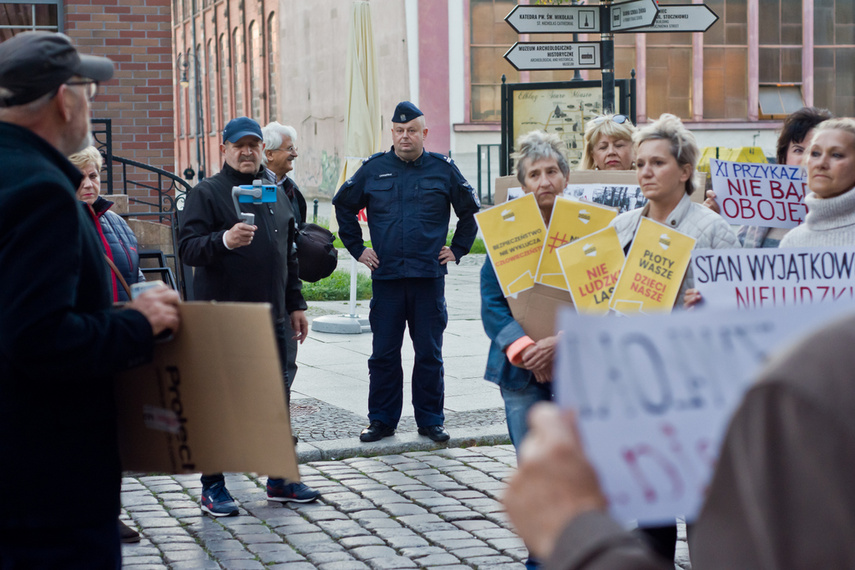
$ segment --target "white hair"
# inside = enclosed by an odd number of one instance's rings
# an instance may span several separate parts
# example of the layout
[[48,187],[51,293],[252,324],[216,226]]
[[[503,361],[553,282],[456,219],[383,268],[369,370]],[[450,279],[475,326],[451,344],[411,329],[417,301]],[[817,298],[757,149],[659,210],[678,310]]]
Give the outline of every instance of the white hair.
[[263,139],[265,146],[265,150],[274,150],[280,148],[285,137],[290,137],[293,144],[297,144],[297,131],[291,126],[287,125],[283,125],[276,121],[272,121],[262,128]]

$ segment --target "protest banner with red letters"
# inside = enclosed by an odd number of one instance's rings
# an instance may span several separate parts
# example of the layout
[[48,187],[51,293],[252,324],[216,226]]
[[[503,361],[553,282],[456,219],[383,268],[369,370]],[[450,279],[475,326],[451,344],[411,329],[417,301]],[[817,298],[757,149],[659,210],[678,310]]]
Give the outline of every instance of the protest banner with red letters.
[[638,521],[642,525],[673,524],[675,517],[684,517],[691,523],[702,503],[716,461],[726,425],[748,386],[771,355],[802,335],[853,310],[853,305],[828,304],[748,310],[684,311],[631,318],[612,318],[577,314],[571,309],[562,311],[558,324],[563,333],[559,339],[554,382],[556,401],[561,408],[575,410],[584,449],[597,472],[612,515],[622,522]]
[[855,300],[855,246],[821,248],[813,247],[768,249],[698,250],[692,252],[695,286],[701,292],[703,299],[701,307],[751,309]]
[[733,162],[710,159],[710,166],[712,181],[712,188],[716,195],[716,201],[723,217],[733,224],[768,227],[787,228],[795,227],[803,222],[807,209],[804,203],[804,195],[808,191],[805,170],[798,166],[770,164]]

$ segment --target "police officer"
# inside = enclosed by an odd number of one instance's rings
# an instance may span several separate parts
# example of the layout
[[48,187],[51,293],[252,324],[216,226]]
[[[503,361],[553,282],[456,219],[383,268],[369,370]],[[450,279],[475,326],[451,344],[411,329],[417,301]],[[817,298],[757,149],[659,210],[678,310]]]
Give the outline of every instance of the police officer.
[[[469,251],[477,231],[474,215],[481,206],[472,188],[449,158],[423,149],[428,132],[423,114],[413,103],[405,101],[397,104],[392,121],[393,146],[390,151],[373,155],[339,190],[333,200],[341,239],[351,254],[371,270],[373,294],[369,318],[373,333],[373,351],[369,361],[369,426],[361,432],[360,441],[369,442],[393,435],[402,412],[403,396],[403,376],[401,353],[405,324],[409,327],[415,353],[412,381],[412,401],[419,433],[437,441],[448,441],[449,435],[444,426],[444,385],[441,347],[447,316],[444,294],[444,278],[449,260],[457,263]],[[356,214],[365,207],[373,248],[365,247]],[[459,219],[450,248],[445,246],[451,206]]]

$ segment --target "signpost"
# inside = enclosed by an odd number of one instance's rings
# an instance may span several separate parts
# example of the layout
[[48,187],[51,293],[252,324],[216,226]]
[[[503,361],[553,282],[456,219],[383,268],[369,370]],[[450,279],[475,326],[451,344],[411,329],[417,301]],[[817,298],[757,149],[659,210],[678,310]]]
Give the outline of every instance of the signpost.
[[632,1],[615,4],[610,6],[610,32],[617,32],[633,30],[636,28],[652,25],[657,17],[659,8],[655,0],[630,0]]
[[603,112],[614,112],[614,33],[705,32],[718,20],[718,16],[705,4],[686,4],[659,6],[655,0],[633,0],[612,4],[610,0],[601,0],[600,5],[562,6],[517,5],[504,19],[519,34],[556,33],[601,33],[601,42],[516,42],[503,56],[517,70],[562,70],[601,69],[603,77]]
[[660,33],[683,32],[705,32],[720,18],[707,6],[703,4],[686,4],[684,5],[666,5],[660,6],[658,16],[652,25],[625,31],[636,33]]
[[505,18],[508,24],[519,34],[534,33],[598,33],[600,29],[600,9],[596,6],[553,6],[517,5]]
[[601,63],[600,42],[517,42],[505,54],[505,59],[518,70],[577,69],[601,69]]

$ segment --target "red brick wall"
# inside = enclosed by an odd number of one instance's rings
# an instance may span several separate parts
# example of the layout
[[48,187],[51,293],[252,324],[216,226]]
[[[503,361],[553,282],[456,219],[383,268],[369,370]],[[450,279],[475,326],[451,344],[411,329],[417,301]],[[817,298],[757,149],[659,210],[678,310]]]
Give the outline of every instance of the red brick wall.
[[[174,172],[173,99],[173,65],[175,57],[171,37],[171,8],[169,0],[148,0],[144,3],[137,0],[69,0],[65,5],[66,15],[65,32],[81,52],[110,57],[116,64],[116,73],[111,81],[103,85],[93,105],[93,118],[112,118],[113,154]],[[155,186],[156,179],[141,171],[129,169],[127,179]],[[127,187],[131,196],[142,199],[154,197],[154,191],[135,185]],[[122,192],[122,168],[113,166],[114,191]]]

